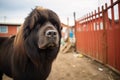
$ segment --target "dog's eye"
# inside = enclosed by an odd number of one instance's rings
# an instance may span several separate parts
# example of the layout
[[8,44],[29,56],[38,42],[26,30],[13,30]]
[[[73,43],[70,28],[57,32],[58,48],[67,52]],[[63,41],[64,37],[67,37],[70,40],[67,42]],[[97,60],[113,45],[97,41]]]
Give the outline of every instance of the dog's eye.
[[42,17],[41,17],[39,21],[39,24],[43,25],[46,21],[46,18]]
[[50,19],[50,21],[54,26],[58,26],[57,20],[56,22],[54,19]]
[[60,25],[56,22],[54,22],[53,24],[57,29],[59,26]]
[[40,24],[36,26],[35,25],[35,30],[38,31],[41,25]]
[[54,24],[55,28],[58,29],[59,27],[59,25],[58,24]]

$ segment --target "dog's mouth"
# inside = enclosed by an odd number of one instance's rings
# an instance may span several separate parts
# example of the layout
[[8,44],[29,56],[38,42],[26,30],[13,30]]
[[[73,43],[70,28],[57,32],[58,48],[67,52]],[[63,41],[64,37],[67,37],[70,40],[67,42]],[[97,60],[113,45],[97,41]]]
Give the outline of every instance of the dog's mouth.
[[57,47],[59,46],[55,43],[57,42],[48,42],[50,43],[46,43],[38,44],[38,46],[40,49],[53,48]]
[[45,46],[51,48],[49,47],[53,48],[58,46],[57,45],[54,41],[53,43],[49,43],[49,44]]

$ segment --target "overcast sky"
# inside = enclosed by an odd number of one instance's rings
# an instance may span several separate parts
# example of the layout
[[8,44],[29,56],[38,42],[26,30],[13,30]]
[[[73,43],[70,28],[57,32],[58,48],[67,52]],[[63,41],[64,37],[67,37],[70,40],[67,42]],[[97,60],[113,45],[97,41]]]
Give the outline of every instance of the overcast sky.
[[73,25],[74,24],[73,21],[73,12],[76,12],[76,18],[79,18],[86,14],[95,10],[99,6],[100,6],[106,2],[109,2],[109,0],[0,0],[0,22],[19,23],[23,23],[23,22],[25,18],[32,10],[33,8],[34,10],[35,6],[41,6],[47,8],[48,8],[54,11],[59,15],[61,22],[67,24],[67,18],[69,18],[69,25]]

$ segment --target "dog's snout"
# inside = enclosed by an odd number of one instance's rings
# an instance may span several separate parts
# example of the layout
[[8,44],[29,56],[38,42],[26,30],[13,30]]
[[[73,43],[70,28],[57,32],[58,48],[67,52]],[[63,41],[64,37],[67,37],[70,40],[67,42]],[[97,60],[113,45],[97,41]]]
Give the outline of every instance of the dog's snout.
[[48,37],[56,37],[57,33],[55,30],[47,30],[45,35]]

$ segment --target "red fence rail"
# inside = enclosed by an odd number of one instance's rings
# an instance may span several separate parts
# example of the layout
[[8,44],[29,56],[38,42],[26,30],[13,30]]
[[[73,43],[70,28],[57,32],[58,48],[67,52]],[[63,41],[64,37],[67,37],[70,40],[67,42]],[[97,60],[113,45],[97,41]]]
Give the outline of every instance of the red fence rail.
[[[104,7],[103,5],[101,8],[102,9],[100,12],[100,8],[99,6],[97,11],[96,9],[95,11],[88,14],[84,17],[78,20],[76,20],[76,24],[75,28],[76,32],[76,46],[77,50],[88,56],[93,58],[104,64],[106,64],[110,67],[119,72],[120,72],[120,0],[118,0],[115,2],[112,1],[114,0],[111,0],[111,5],[109,6],[108,7],[106,3]],[[114,13],[117,12],[117,15]]]

